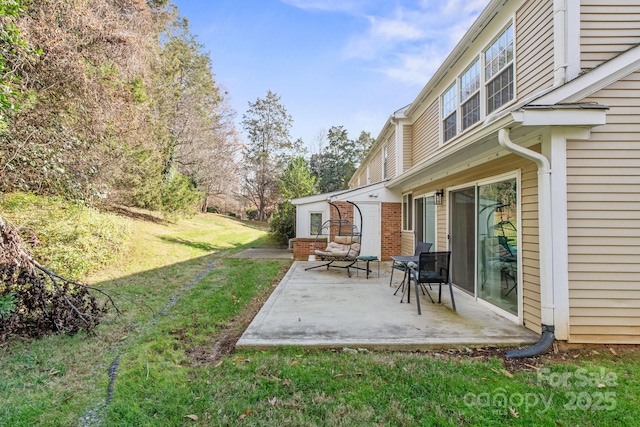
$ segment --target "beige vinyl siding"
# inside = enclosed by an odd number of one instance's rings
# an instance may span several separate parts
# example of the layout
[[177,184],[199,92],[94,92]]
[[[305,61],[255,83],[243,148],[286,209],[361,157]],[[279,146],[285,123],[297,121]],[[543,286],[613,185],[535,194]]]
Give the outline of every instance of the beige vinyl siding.
[[372,159],[370,163],[370,174],[371,184],[376,183],[382,181],[382,150],[379,150]]
[[521,205],[521,233],[522,247],[518,253],[522,261],[523,269],[522,279],[523,297],[523,316],[526,326],[533,330],[539,331],[541,326],[540,293],[540,286],[538,220],[538,182],[537,167],[530,163],[522,168],[521,177],[520,199]]
[[[526,327],[540,333],[541,322],[540,316],[539,246],[538,239],[537,167],[532,163],[518,156],[512,155],[505,155],[498,159],[477,167],[470,168],[445,180],[439,181],[414,189],[414,194],[428,193],[440,188],[445,188],[445,199],[447,188],[473,184],[478,181],[518,170],[522,171],[521,176],[520,198],[522,215],[520,219],[521,225],[522,246],[519,250],[523,269],[522,277],[523,299],[523,320]],[[438,207],[437,216],[437,226],[438,250],[444,250],[448,249],[447,230],[447,216],[448,202],[444,200],[443,206]],[[540,144],[530,148],[536,151],[540,152]]]
[[529,1],[516,12],[516,73],[518,98],[522,99],[544,88],[551,87],[553,83],[554,55],[553,49],[554,41],[553,16],[553,2],[543,0]]
[[570,341],[580,343],[603,343],[640,344],[640,215],[640,123],[640,73],[635,73],[602,90],[586,100],[599,102],[610,107],[605,125],[594,128],[589,141],[567,141],[567,175],[570,332]]
[[396,177],[397,173],[396,154],[397,147],[395,141],[395,133],[387,139],[387,150],[388,148],[387,157],[387,178],[392,178]]
[[412,231],[403,231],[401,235],[401,247],[402,255],[413,255],[415,251],[414,234]]
[[367,172],[365,167],[361,173],[360,173],[358,182],[358,186],[363,186],[367,185]]
[[421,116],[413,123],[413,151],[412,156],[413,160],[413,164],[417,164],[435,153],[439,147],[439,103],[437,99],[432,102]]
[[640,3],[636,0],[581,0],[581,31],[580,35],[581,53],[581,68],[586,71],[592,69],[640,43],[640,27],[638,23],[640,19]]
[[442,205],[436,207],[436,227],[437,231],[436,238],[437,241],[435,250],[440,251],[445,251],[449,249],[448,244],[448,240],[446,231],[447,229],[447,192],[445,191],[443,196],[443,200]]
[[412,134],[412,125],[403,125],[403,168],[404,168],[403,172],[409,169],[413,166],[412,155],[412,144],[413,146],[412,139],[413,135]]

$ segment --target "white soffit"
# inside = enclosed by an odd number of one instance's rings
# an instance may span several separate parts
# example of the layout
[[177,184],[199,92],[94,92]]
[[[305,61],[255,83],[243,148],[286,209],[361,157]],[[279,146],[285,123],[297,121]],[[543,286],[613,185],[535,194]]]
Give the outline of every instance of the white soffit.
[[606,124],[606,108],[592,108],[586,109],[574,108],[555,108],[552,107],[544,109],[524,109],[512,112],[513,121],[519,122],[524,126],[596,126]]

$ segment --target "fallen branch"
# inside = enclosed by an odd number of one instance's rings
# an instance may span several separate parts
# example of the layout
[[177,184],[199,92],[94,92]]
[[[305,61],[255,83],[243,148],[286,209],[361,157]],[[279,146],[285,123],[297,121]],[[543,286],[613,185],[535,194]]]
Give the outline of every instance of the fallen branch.
[[[14,305],[11,309],[0,313],[0,343],[12,335],[35,337],[52,332],[76,333],[81,330],[91,333],[108,312],[109,307],[114,307],[117,313],[121,314],[113,299],[104,291],[63,277],[35,261],[14,226],[5,222],[0,216],[0,296]],[[102,294],[107,300],[100,305],[94,293]]]

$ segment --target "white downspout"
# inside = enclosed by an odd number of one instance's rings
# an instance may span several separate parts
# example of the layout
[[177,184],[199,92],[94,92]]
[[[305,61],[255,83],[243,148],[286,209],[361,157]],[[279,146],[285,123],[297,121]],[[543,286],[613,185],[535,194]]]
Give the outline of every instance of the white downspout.
[[563,85],[567,80],[567,69],[568,65],[567,52],[567,21],[567,9],[566,0],[554,0],[554,36],[554,79],[553,86],[556,87]]
[[541,306],[541,322],[543,326],[554,326],[554,303],[553,264],[553,249],[551,197],[551,172],[550,162],[544,155],[518,145],[512,142],[509,135],[509,129],[500,129],[498,133],[498,139],[501,146],[506,149],[534,162],[538,168],[538,219],[539,241],[540,284]]

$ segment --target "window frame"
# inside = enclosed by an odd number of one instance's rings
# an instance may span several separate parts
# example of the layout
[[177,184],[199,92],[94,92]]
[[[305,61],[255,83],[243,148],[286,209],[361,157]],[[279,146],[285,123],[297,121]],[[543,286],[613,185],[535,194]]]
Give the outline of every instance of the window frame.
[[[460,100],[460,119],[461,133],[475,124],[479,122],[483,114],[482,107],[481,92],[482,86],[482,59],[478,56],[474,62],[459,76],[460,84],[460,88],[459,92]],[[474,98],[477,98],[477,106],[470,111],[473,115],[477,110],[477,119],[467,124],[466,125],[465,106],[475,101]],[[477,74],[472,78],[476,82],[469,85],[463,85],[466,75],[474,69],[477,69]],[[468,87],[472,85],[476,87],[471,89],[465,98],[463,91],[467,90]]]
[[[489,115],[501,110],[516,100],[516,81],[515,68],[516,56],[515,23],[512,18],[505,24],[494,38],[472,58],[462,73],[458,74],[440,95],[440,145],[446,145],[479,124]],[[486,55],[491,49],[500,49],[500,40],[506,36],[504,63],[490,77],[486,79]],[[463,98],[463,91],[467,86],[463,87],[464,79],[468,72],[478,66],[478,76],[479,82],[475,84],[476,87]],[[489,97],[489,90],[504,76],[508,76],[506,84],[501,84],[498,90]],[[496,95],[500,96],[506,89],[508,97],[496,101],[497,106],[489,108],[489,100],[495,100]],[[450,110],[451,99],[450,94],[455,87],[454,109]],[[465,106],[472,102],[475,104],[465,117]],[[495,58],[500,65],[502,55],[499,50]],[[467,122],[469,114],[478,118]],[[455,128],[451,131],[451,118],[455,123]]]
[[387,172],[388,164],[388,149],[387,144],[385,144],[382,149],[382,178],[383,180],[387,178],[387,176],[388,170]]
[[[500,33],[483,52],[484,70],[484,81],[485,103],[486,113],[490,114],[500,109],[511,102],[515,99],[515,38],[513,24],[511,21]],[[487,77],[487,52],[495,49],[498,53],[492,58],[491,62],[498,61],[499,68],[489,77]],[[505,74],[510,74],[510,81],[506,86],[501,84],[500,89],[490,96],[489,89],[493,84],[502,79]],[[510,97],[507,101],[499,100],[497,105],[490,109],[490,101],[495,99],[495,96],[499,94],[510,87]],[[510,38],[506,38],[507,46],[511,49],[503,49],[507,56],[504,60],[504,65],[499,66],[503,59],[500,43],[503,37],[506,36],[510,29]]]
[[[444,144],[458,135],[458,95],[457,93],[458,83],[457,78],[441,96],[441,113],[442,135],[442,140]],[[448,137],[448,130],[453,129],[453,133]],[[454,106],[450,111],[448,110],[452,102],[453,101]],[[453,121],[453,127],[448,122],[452,119]]]
[[413,193],[407,193],[402,195],[402,231],[413,231],[413,217],[412,213],[413,207]]
[[[317,236],[322,227],[324,213],[320,211],[313,211],[309,212],[309,230],[310,236]],[[313,228],[314,224],[313,217],[315,215],[320,215],[320,222],[319,222],[317,230],[316,229],[315,233]]]

